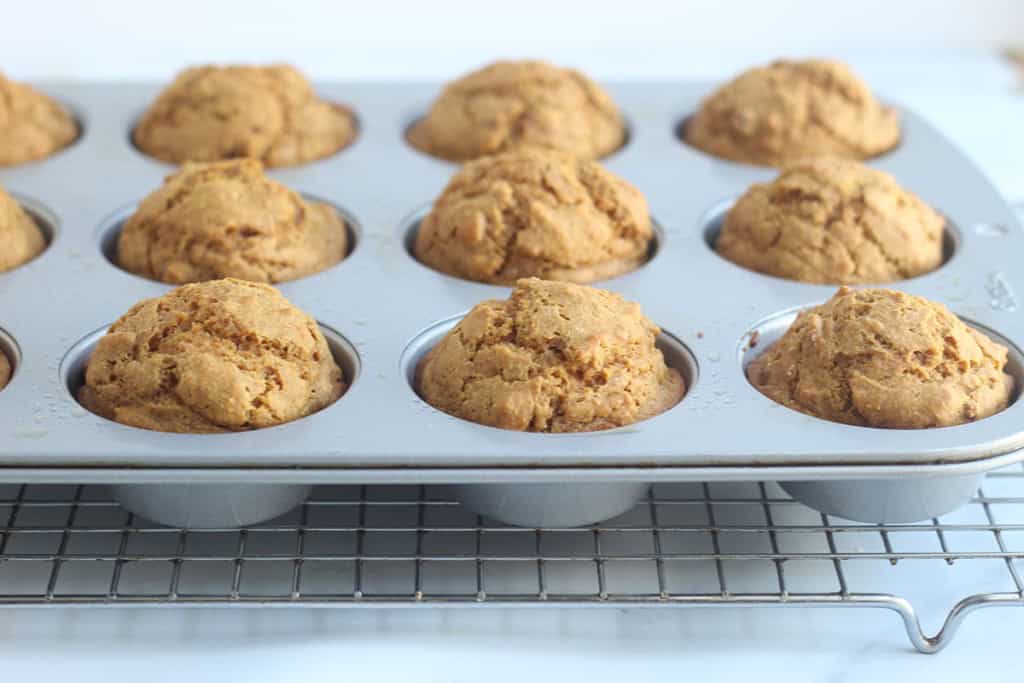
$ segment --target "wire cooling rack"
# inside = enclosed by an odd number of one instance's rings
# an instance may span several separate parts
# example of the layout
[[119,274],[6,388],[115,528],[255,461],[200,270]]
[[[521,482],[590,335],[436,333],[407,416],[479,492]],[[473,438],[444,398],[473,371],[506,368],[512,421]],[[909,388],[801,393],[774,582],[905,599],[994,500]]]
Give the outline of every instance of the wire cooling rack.
[[[866,525],[821,515],[791,500],[774,483],[656,485],[641,506],[618,518],[595,527],[526,529],[498,525],[471,514],[447,497],[443,487],[319,487],[311,500],[287,516],[247,529],[186,530],[154,526],[122,510],[100,486],[0,485],[0,604],[24,606],[61,605],[246,605],[371,606],[426,604],[464,605],[763,606],[877,607],[898,612],[916,649],[933,653],[947,645],[965,616],[974,609],[994,605],[1024,605],[1024,468],[991,473],[971,504],[943,518],[920,524]],[[925,635],[915,601],[943,605],[936,635]]]

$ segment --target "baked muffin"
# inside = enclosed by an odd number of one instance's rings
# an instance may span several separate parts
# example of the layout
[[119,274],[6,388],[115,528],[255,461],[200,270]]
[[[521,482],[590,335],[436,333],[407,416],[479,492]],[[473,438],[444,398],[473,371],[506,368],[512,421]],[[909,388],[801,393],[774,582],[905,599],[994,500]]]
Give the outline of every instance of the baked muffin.
[[793,163],[785,167],[773,182],[752,185],[728,212],[715,247],[724,258],[751,270],[797,281],[824,284],[877,284],[915,277],[939,268],[943,259],[944,218],[913,194],[900,187],[891,175],[870,168],[858,162],[827,157]]
[[314,413],[339,399],[347,385],[316,322],[270,286],[238,280],[228,279],[185,285],[160,297],[139,302],[117,321],[100,340],[88,362],[84,383],[77,396],[81,404],[96,414],[127,425],[161,432],[208,433],[250,430],[282,424]]
[[885,428],[925,428],[957,425],[990,416],[1006,408],[1013,395],[1014,381],[1005,371],[1008,350],[962,322],[944,306],[919,297],[884,289],[853,290],[842,287],[827,303],[802,313],[778,342],[748,365],[748,380],[763,394],[787,407],[828,420],[855,425]]
[[258,159],[270,167],[291,166],[330,156],[348,145],[356,137],[353,116],[343,107],[318,99],[310,84],[300,72],[291,66],[207,66],[188,68],[180,74],[143,115],[133,134],[135,144],[149,155],[168,162],[213,161],[245,157]]
[[653,232],[646,201],[639,190],[593,161],[577,159],[567,153],[533,148],[510,152],[469,162],[454,176],[419,226],[414,249],[415,257],[432,268],[457,277],[494,284],[513,284],[520,278],[532,276],[548,279],[586,283],[613,277],[637,268],[647,260]]
[[188,163],[168,178],[163,186],[143,200],[134,214],[125,222],[118,239],[118,264],[140,276],[175,284],[231,277],[258,282],[275,283],[311,275],[332,266],[344,258],[348,244],[345,222],[330,205],[305,200],[297,193],[266,177],[259,161],[248,159],[208,163]]
[[46,240],[40,228],[30,215],[13,198],[0,187],[0,272],[11,270],[37,257],[46,247]]
[[585,159],[596,159],[607,155],[621,147],[625,139],[623,119],[615,104],[604,90],[580,72],[539,61],[499,61],[471,73],[447,85],[424,118],[410,129],[408,139],[414,146],[431,155],[459,162],[524,146],[559,149]]
[[614,293],[574,284],[530,279],[520,280],[509,299],[479,303],[455,328],[424,357],[418,369],[418,388],[423,399],[443,412],[478,423],[512,430],[540,432],[579,432],[601,430],[632,424],[663,412],[679,402],[686,391],[680,372],[667,366],[654,340],[660,330],[645,317],[636,303],[628,303]]
[[59,103],[28,85],[11,81],[0,73],[0,166],[14,165],[42,159],[70,145],[78,137],[78,127],[72,115]]
[[897,111],[880,104],[863,81],[845,65],[834,61],[810,60],[806,61],[778,61],[768,66],[748,70],[707,97],[696,114],[687,122],[684,135],[688,143],[711,154],[725,159],[762,165],[778,165],[805,157],[830,156],[861,160],[879,155],[897,146],[901,136]]
[[12,374],[12,368],[9,358],[0,350],[0,390],[4,389],[10,381]]

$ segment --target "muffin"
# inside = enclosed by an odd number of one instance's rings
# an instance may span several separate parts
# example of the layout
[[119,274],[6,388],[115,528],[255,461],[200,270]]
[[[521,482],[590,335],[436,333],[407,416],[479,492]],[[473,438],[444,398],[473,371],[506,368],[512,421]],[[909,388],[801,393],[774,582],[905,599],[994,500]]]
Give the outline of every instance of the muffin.
[[546,279],[587,283],[613,277],[635,269],[647,260],[653,233],[646,200],[639,190],[592,161],[578,159],[566,153],[533,148],[509,152],[468,162],[452,179],[420,224],[414,248],[415,258],[434,269],[460,278],[495,284],[513,284],[520,278],[534,276]]
[[957,425],[990,416],[1006,408],[1014,392],[1014,380],[1005,372],[1008,350],[967,325],[940,304],[900,292],[883,289],[852,290],[842,287],[827,303],[802,313],[778,342],[747,366],[748,379],[761,393],[784,406],[831,421],[869,427],[914,429]]
[[528,279],[520,280],[509,299],[486,301],[479,304],[421,360],[417,375],[419,393],[426,402],[449,414],[478,423],[510,430],[541,432],[585,432],[624,426],[655,416],[680,402],[686,389],[679,371],[668,367],[654,341],[660,330],[643,315],[638,304],[626,302],[616,294],[576,284]]
[[688,143],[713,155],[729,160],[772,166],[807,157],[830,156],[859,160],[874,157],[896,147],[901,135],[897,111],[879,104],[863,81],[844,64],[831,61],[810,60],[806,61],[778,61],[768,66],[748,70],[710,95],[686,125],[684,135]]
[[873,284],[891,282],[921,275],[939,267],[943,259],[944,218],[913,194],[900,187],[892,176],[851,160],[822,158],[789,164],[772,183],[752,185],[728,212],[715,246],[721,256],[750,270],[802,282],[824,284]]
[[12,368],[9,358],[0,350],[0,390],[4,389],[10,381],[12,374]]
[[446,86],[425,117],[410,129],[408,136],[410,143],[428,154],[458,162],[526,146],[562,150],[584,159],[596,159],[607,155],[621,147],[625,139],[623,119],[615,104],[604,90],[580,72],[539,61],[499,61],[467,75]]
[[300,72],[291,66],[208,66],[185,69],[142,116],[133,134],[134,143],[147,154],[167,162],[212,161],[246,157],[258,159],[270,167],[291,166],[330,156],[348,145],[356,137],[353,116],[343,107],[318,99],[310,84]]
[[11,81],[0,73],[0,166],[14,165],[42,159],[70,145],[78,137],[78,127],[72,115],[59,103],[28,85]]
[[188,163],[168,178],[163,186],[143,200],[134,214],[125,222],[118,239],[118,262],[123,268],[143,277],[178,284],[230,277],[264,283],[276,283],[311,275],[338,263],[346,254],[348,240],[344,221],[330,205],[305,200],[297,193],[265,176],[260,162],[248,159],[208,163]]
[[40,228],[30,215],[22,209],[16,200],[0,187],[0,246],[0,272],[9,271],[37,257],[46,247],[46,240]]
[[208,433],[250,430],[282,424],[312,414],[339,399],[347,385],[316,322],[270,286],[238,280],[226,279],[182,286],[158,298],[144,300],[134,306],[102,336],[88,362],[83,385],[78,394],[78,402],[94,413],[126,425],[163,432]]

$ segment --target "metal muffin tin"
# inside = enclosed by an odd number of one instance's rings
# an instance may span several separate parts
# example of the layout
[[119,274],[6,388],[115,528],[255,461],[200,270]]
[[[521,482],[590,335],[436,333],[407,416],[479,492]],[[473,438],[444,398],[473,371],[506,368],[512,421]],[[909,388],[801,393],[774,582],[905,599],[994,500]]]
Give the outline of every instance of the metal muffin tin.
[[[420,153],[405,142],[404,132],[440,90],[440,84],[339,84],[320,87],[321,95],[352,107],[359,120],[358,139],[335,157],[269,174],[303,193],[333,202],[352,219],[355,245],[347,259],[329,271],[279,287],[289,299],[322,323],[352,385],[339,401],[315,415],[271,429],[224,435],[181,435],[150,432],[107,421],[82,409],[73,397],[90,349],[104,329],[138,300],[163,294],[171,287],[125,273],[107,259],[119,221],[175,168],[139,153],[129,140],[132,124],[158,93],[160,85],[53,85],[43,88],[71,107],[83,126],[77,143],[47,160],[0,170],[0,182],[50,228],[53,239],[43,256],[0,277],[0,343],[17,366],[11,384],[0,393],[0,482],[107,482],[127,507],[158,522],[194,527],[243,525],[280,514],[296,504],[318,483],[446,483],[469,506],[500,521],[529,526],[571,526],[603,520],[626,510],[656,481],[774,480],[811,507],[859,521],[896,522],[930,518],[966,502],[984,472],[1020,459],[1024,442],[1024,400],[993,417],[962,426],[927,430],[879,430],[835,424],[783,408],[758,393],[745,379],[744,364],[779,337],[799,309],[827,300],[836,287],[801,284],[749,272],[718,257],[709,246],[725,208],[752,183],[770,180],[776,171],[719,160],[679,142],[678,129],[711,84],[619,84],[609,88],[630,123],[629,142],[604,163],[645,192],[660,233],[651,262],[631,274],[598,284],[641,303],[646,314],[664,330],[661,346],[687,377],[688,393],[678,406],[646,422],[610,431],[567,435],[516,433],[473,424],[441,413],[418,398],[411,385],[415,363],[477,301],[506,297],[510,289],[468,282],[436,273],[412,259],[407,248],[418,218],[458,167]],[[902,145],[870,164],[890,172],[949,218],[948,261],[939,271],[891,286],[938,301],[1011,348],[1009,371],[1024,385],[1024,319],[1013,293],[1024,292],[1024,270],[1012,267],[1024,252],[1024,237],[1015,215],[980,171],[920,117],[904,110]]]

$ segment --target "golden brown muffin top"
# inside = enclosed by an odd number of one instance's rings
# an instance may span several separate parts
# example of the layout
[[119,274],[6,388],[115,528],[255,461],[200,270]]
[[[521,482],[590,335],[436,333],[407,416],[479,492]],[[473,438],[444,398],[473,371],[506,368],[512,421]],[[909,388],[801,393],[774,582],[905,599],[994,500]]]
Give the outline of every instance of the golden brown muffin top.
[[539,61],[498,61],[448,84],[425,117],[409,131],[409,142],[424,152],[453,161],[463,161],[520,147],[528,146],[562,150],[586,159],[601,158],[620,148],[626,138],[623,120],[615,104],[604,90],[580,72]]
[[345,380],[316,322],[269,285],[226,279],[186,285],[164,295],[137,303],[102,336],[89,361],[78,399],[88,409],[104,417],[135,427],[165,432],[204,433],[250,430],[284,423],[312,414],[337,400],[346,389]]
[[574,284],[530,279],[520,280],[508,300],[485,301],[477,305],[421,362],[418,373],[419,394],[434,407],[460,418],[505,429],[540,432],[575,432],[601,430],[631,424],[658,414],[677,404],[686,390],[680,372],[667,366],[655,342],[659,329],[642,314],[640,307],[610,292]]
[[808,157],[831,156],[861,160],[882,154],[898,145],[901,135],[897,111],[879,104],[863,81],[842,63],[822,60],[778,61],[770,65],[748,70],[707,97],[685,128],[685,138],[689,143],[713,155],[731,160],[770,166]]
[[1005,409],[1013,395],[1014,381],[1005,371],[1008,350],[967,325],[940,304],[900,292],[882,289],[853,290],[842,287],[827,303],[800,314],[781,340],[748,365],[747,375],[751,383],[766,396],[790,408],[825,419],[853,425],[889,428],[925,428],[955,425],[983,418]]
[[270,167],[291,166],[330,156],[349,144],[356,137],[353,116],[341,106],[318,99],[310,84],[298,70],[288,65],[260,66],[208,66],[185,69],[159,96],[143,116],[133,134],[134,143],[149,155],[168,162],[211,161],[245,157],[258,159]]
[[640,266],[647,258],[653,231],[645,199],[638,189],[592,161],[581,160],[561,151],[525,149],[468,162],[451,180],[419,227],[414,250],[417,258],[431,268],[462,278],[496,284],[510,284],[529,276],[585,283],[617,276]]
[[10,381],[12,374],[12,368],[9,358],[0,350],[0,390],[4,389]]
[[56,101],[28,85],[9,80],[0,72],[0,166],[14,165],[42,159],[70,145],[78,137],[78,127],[70,113]]
[[8,271],[33,259],[46,249],[46,240],[40,228],[32,217],[19,205],[17,201],[0,187],[0,272]]
[[727,214],[715,248],[723,257],[751,270],[802,282],[828,284],[875,284],[907,279],[932,271],[942,264],[945,219],[919,198],[899,186],[892,176],[854,161],[824,158],[788,164],[772,183],[752,185]]
[[122,267],[141,276],[175,284],[231,277],[272,284],[311,275],[335,264],[345,257],[348,242],[344,221],[330,205],[304,200],[299,194],[268,178],[257,160],[245,159],[201,164],[189,162],[168,178],[162,187],[144,199],[134,214],[125,222],[118,240],[118,262]]

